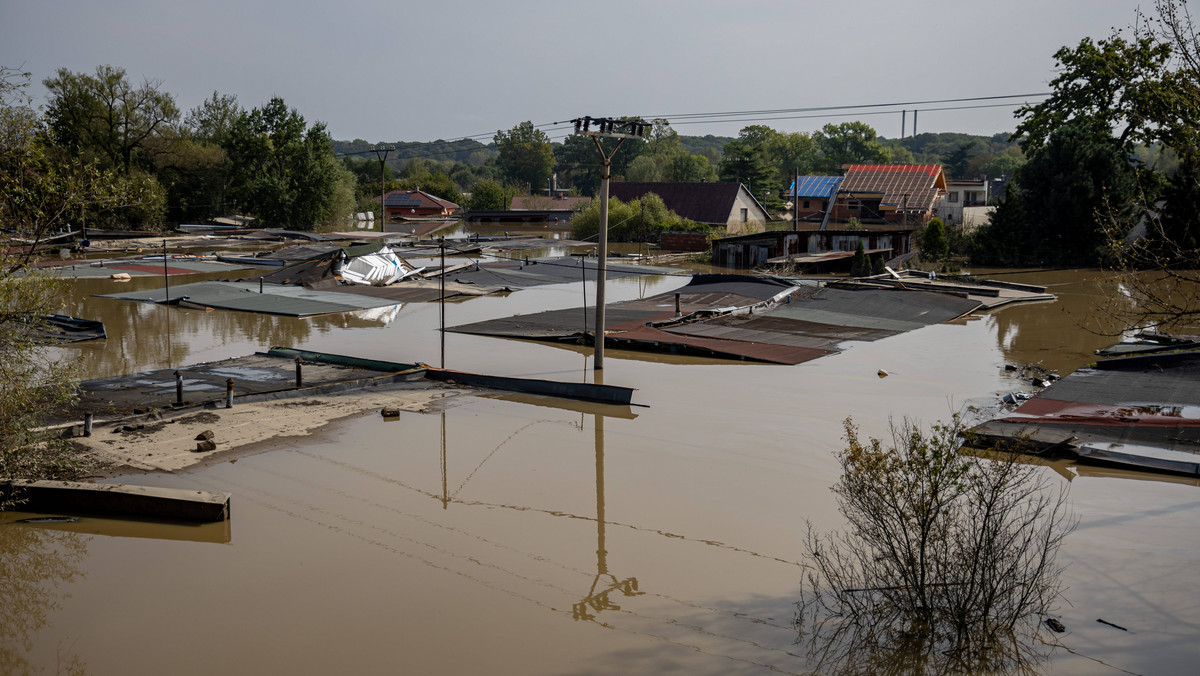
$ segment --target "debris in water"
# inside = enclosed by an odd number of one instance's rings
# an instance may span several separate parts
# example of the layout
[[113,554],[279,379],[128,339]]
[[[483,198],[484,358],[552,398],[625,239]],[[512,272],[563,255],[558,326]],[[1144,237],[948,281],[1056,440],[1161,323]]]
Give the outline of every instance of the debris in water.
[[80,519],[76,517],[58,516],[49,516],[45,517],[37,517],[24,519],[16,521],[16,523],[31,524],[48,524],[71,523],[77,523]]
[[1098,617],[1097,622],[1119,629],[1123,631],[1130,631],[1126,628],[1121,626],[1107,621],[1099,618]]
[[1032,396],[1029,392],[1014,392],[1004,395],[1001,399],[1002,402],[1006,404],[1015,404],[1020,401],[1029,400]]

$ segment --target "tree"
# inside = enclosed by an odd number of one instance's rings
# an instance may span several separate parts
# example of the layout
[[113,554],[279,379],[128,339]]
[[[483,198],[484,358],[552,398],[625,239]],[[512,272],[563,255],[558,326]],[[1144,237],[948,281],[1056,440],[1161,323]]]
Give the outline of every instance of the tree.
[[1073,121],[1082,119],[1112,128],[1123,127],[1119,138],[1121,145],[1153,141],[1155,123],[1175,112],[1165,91],[1162,74],[1171,54],[1170,47],[1144,35],[1128,41],[1118,35],[1097,43],[1085,37],[1076,48],[1062,47],[1055,55],[1058,76],[1051,82],[1052,93],[1045,101],[1019,108],[1014,114],[1023,119],[1017,126],[1013,139],[1019,138],[1026,153],[1031,153],[1046,143],[1054,131]]
[[941,259],[949,253],[949,246],[946,236],[944,225],[940,218],[934,216],[927,225],[921,239],[921,257],[930,261],[936,261]]
[[499,151],[497,165],[504,179],[519,185],[526,185],[531,192],[543,186],[553,171],[555,160],[553,149],[548,136],[543,131],[536,129],[530,120],[515,126],[507,132],[500,130],[495,134],[494,141]]
[[[46,315],[61,310],[65,282],[54,273],[30,266],[44,237],[64,226],[86,208],[125,199],[110,182],[111,175],[77,158],[74,165],[59,164],[47,151],[47,130],[42,117],[31,107],[27,89],[30,75],[0,66],[0,221],[34,242],[30,248],[0,250],[0,365],[0,476],[8,478],[77,478],[89,464],[62,442],[38,431],[48,416],[74,399],[75,381],[71,367],[46,352],[35,336]],[[10,506],[0,495],[0,510]]]
[[943,163],[947,176],[959,179],[967,178],[968,174],[968,167],[975,145],[972,143],[963,143],[956,148],[944,157]]
[[785,185],[790,185],[793,171],[798,170],[800,175],[807,175],[813,172],[817,165],[818,148],[815,139],[808,134],[796,132],[792,133],[777,133],[768,142],[769,156],[774,163],[777,174],[785,179]]
[[1105,248],[1105,233],[1098,220],[1100,209],[1110,209],[1127,220],[1133,212],[1137,190],[1137,174],[1104,123],[1080,119],[1055,130],[1045,144],[1039,147],[1016,174],[1016,188],[1008,194],[979,233],[973,261],[1008,264],[1098,264]]
[[235,122],[243,113],[235,95],[222,95],[214,91],[211,98],[189,111],[184,120],[184,126],[191,134],[193,139],[199,142],[219,146],[225,142]]
[[925,430],[908,421],[893,426],[889,444],[875,438],[862,441],[851,419],[845,421],[846,447],[837,455],[843,473],[833,489],[848,529],[827,535],[816,534],[810,525],[805,545],[811,564],[797,624],[809,637],[812,652],[823,657],[819,673],[837,666],[872,670],[873,653],[894,646],[895,654],[909,653],[908,661],[926,665],[914,673],[967,673],[1008,671],[1021,656],[1003,648],[1014,644],[1019,633],[1038,631],[1040,616],[1050,611],[1061,594],[1056,553],[1073,525],[1067,512],[1065,487],[1054,490],[1043,467],[1021,463],[1013,449],[992,448],[971,456],[958,451],[963,425],[957,416],[950,423]]
[[[667,208],[661,198],[653,193],[649,193],[626,204],[617,198],[609,198],[608,236],[610,241],[627,242],[657,241],[659,234],[666,231],[711,232],[711,227],[685,219]],[[594,200],[578,209],[571,221],[571,235],[573,239],[586,240],[596,237],[599,231],[599,199]]]
[[233,125],[224,146],[230,161],[230,194],[244,211],[258,218],[263,224],[311,229],[318,225],[338,222],[354,209],[354,178],[335,157],[330,136],[322,123],[315,123],[310,127],[296,109],[289,109],[281,98],[276,97],[264,106],[242,114]]
[[656,158],[650,155],[641,155],[631,162],[625,173],[625,180],[632,182],[659,182],[663,180],[662,172],[659,162],[656,162]]
[[704,155],[694,155],[682,149],[672,157],[663,171],[663,180],[670,182],[697,182],[712,181],[717,178],[717,173]]
[[1194,333],[1200,310],[1200,142],[1195,122],[1200,106],[1200,36],[1185,2],[1173,0],[1155,0],[1156,17],[1139,16],[1137,39],[1143,50],[1156,54],[1168,52],[1171,56],[1156,85],[1151,72],[1139,84],[1151,106],[1142,106],[1157,114],[1141,138],[1153,138],[1178,158],[1178,165],[1159,196],[1149,191],[1137,200],[1137,209],[1127,211],[1122,203],[1107,204],[1100,210],[1107,260],[1122,281],[1110,290],[1109,313],[1123,324],[1120,328],[1145,327]]
[[475,183],[468,205],[470,210],[503,210],[508,209],[515,191],[506,188],[493,179],[484,179]]
[[774,130],[763,125],[750,125],[741,130],[738,137],[725,145],[719,169],[720,180],[739,182],[743,184],[766,209],[770,210],[779,209],[783,205],[780,196],[782,187],[780,175],[771,157],[771,146],[777,134]]
[[171,95],[160,91],[158,82],[145,80],[136,88],[129,82],[124,69],[106,65],[97,67],[94,75],[73,72],[60,68],[55,76],[44,81],[50,97],[47,113],[51,130],[58,145],[72,152],[103,157],[109,166],[117,168],[126,175],[131,175],[136,164],[149,169],[154,154],[165,151],[157,141],[159,135],[178,119],[179,112]]
[[855,121],[838,124],[827,124],[813,136],[820,152],[817,167],[825,173],[841,175],[843,164],[885,164],[891,162],[891,152],[878,140],[876,131],[864,123]]
[[871,275],[871,264],[865,252],[864,246],[861,239],[857,242],[856,249],[851,264],[850,276],[855,277],[864,277]]

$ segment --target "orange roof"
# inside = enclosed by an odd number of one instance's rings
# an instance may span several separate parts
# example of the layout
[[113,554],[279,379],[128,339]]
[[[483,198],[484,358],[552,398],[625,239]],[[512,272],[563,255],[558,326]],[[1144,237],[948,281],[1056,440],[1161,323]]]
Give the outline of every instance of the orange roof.
[[941,165],[850,165],[839,188],[839,194],[881,196],[880,206],[886,209],[923,212],[930,209],[938,194],[946,192],[946,180]]

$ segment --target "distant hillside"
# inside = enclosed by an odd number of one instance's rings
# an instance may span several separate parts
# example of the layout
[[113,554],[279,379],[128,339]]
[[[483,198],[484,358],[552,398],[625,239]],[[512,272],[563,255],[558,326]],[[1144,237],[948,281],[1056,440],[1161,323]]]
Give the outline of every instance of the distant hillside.
[[[494,144],[486,145],[475,140],[464,139],[455,141],[438,140],[431,142],[381,142],[387,145],[395,145],[395,150],[389,153],[387,164],[392,167],[402,167],[410,159],[417,157],[432,161],[447,162],[459,162],[476,165],[482,164],[497,153]],[[351,141],[334,141],[334,151],[340,155],[364,153],[356,156],[375,159],[375,154],[371,151],[375,144],[359,139]]]
[[1025,158],[1018,144],[1008,140],[1009,133],[999,133],[990,137],[950,132],[937,133],[923,133],[901,139],[879,139],[888,148],[904,148],[912,153],[914,162],[918,164],[943,164],[949,178],[993,178],[1003,175],[1011,176],[1018,166],[1024,163]]
[[710,134],[703,136],[679,136],[682,148],[693,154],[702,155],[712,157],[712,151],[715,151],[715,157],[721,157],[723,153],[723,149],[726,144],[734,140],[734,137],[715,136]]
[[951,132],[923,133],[901,139],[893,139],[879,138],[886,147],[902,146],[912,152],[918,163],[940,163],[952,153],[965,146],[972,155],[985,152],[1000,155],[1010,148],[1016,147],[1017,143],[1008,141],[1009,133],[1000,133],[989,137]]

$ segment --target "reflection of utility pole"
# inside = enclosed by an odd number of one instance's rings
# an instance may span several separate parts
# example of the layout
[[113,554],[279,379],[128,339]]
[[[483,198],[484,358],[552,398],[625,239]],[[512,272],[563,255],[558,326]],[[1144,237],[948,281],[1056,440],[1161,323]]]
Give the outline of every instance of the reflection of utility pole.
[[381,168],[381,193],[380,232],[384,232],[384,225],[386,221],[385,196],[386,191],[385,176],[385,164],[387,156],[391,151],[395,150],[395,146],[377,144],[373,149],[379,159]]
[[[638,581],[634,576],[620,581],[608,571],[605,543],[604,456],[604,417],[597,413],[594,417],[595,423],[597,544],[597,571],[588,593],[580,602],[573,604],[572,617],[576,620],[594,620],[595,616],[589,609],[599,612],[605,610],[620,610],[620,606],[611,602],[609,595],[614,591],[619,591],[626,597],[641,595],[643,592],[638,591]],[[596,591],[602,577],[607,577],[609,581],[607,588]]]
[[167,367],[171,368],[172,364],[171,343],[170,316],[169,280],[168,269],[168,257],[167,240],[163,239],[163,264],[164,286],[164,307],[167,311],[166,320],[167,350],[167,358],[168,362]]
[[[615,120],[611,118],[593,118],[589,116],[575,119],[575,133],[592,137],[601,158],[601,178],[599,239],[595,336],[594,343],[594,370],[603,369],[603,361],[605,326],[605,290],[608,226],[608,205],[612,158],[626,139],[644,140],[645,131],[650,125],[644,122]],[[602,137],[619,139],[611,153],[606,153],[599,140]],[[594,131],[589,128],[594,123],[598,126]],[[620,128],[626,131],[615,131]]]
[[441,467],[442,489],[442,499],[443,509],[446,510],[450,501],[447,489],[447,459],[446,436],[446,412],[443,408],[441,412]]

